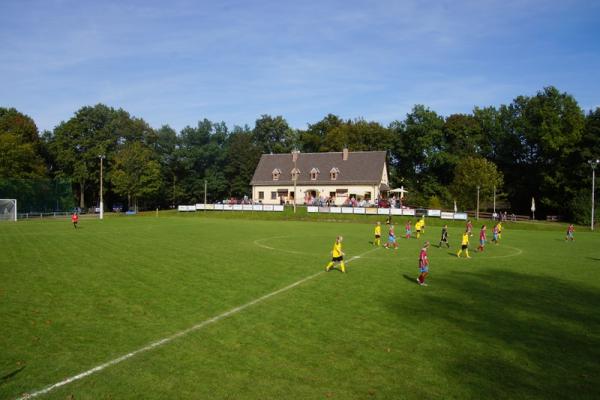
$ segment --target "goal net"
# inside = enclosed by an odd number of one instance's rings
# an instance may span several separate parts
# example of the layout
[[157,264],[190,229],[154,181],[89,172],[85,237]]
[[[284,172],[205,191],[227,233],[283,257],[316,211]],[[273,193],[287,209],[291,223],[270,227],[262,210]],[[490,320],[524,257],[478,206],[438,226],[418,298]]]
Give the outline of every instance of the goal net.
[[0,221],[17,221],[17,199],[0,199]]

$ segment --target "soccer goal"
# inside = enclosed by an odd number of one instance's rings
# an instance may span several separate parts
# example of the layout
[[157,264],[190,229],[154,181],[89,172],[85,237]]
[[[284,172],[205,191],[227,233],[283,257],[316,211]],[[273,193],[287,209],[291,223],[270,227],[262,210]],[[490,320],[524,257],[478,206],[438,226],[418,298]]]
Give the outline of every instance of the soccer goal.
[[0,221],[17,221],[17,199],[0,199]]

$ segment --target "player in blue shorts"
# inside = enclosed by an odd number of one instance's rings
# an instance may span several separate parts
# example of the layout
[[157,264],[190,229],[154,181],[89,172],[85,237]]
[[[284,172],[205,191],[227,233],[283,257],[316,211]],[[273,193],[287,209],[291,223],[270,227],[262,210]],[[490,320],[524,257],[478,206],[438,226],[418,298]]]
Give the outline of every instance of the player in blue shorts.
[[398,244],[397,244],[393,225],[390,225],[389,230],[388,237],[388,241],[384,246],[385,248],[389,248],[393,246],[396,251],[398,247]]

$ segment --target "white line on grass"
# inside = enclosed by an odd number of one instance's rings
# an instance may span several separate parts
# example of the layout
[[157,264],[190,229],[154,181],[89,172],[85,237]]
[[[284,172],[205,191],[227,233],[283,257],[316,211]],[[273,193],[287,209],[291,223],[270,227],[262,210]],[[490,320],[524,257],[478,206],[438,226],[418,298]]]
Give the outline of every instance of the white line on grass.
[[[203,328],[206,326],[239,312],[249,307],[295,287],[324,273],[326,271],[320,271],[287,286],[270,293],[211,318],[201,322],[189,328],[154,342],[148,345],[90,369],[34,392],[26,394],[16,400],[23,400],[33,398],[47,393],[53,390],[103,370],[109,367],[120,363],[141,353],[148,351],[166,344],[178,338]],[[346,262],[349,263],[361,257],[378,249],[379,248],[375,248],[353,257]]]

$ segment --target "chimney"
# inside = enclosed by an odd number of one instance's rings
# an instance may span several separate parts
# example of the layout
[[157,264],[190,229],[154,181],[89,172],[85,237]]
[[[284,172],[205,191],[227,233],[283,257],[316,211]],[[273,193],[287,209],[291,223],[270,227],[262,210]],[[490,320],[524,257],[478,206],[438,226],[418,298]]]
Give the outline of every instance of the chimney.
[[344,148],[343,151],[343,161],[347,161],[348,159],[349,151],[348,153],[348,148]]
[[295,162],[299,159],[298,158],[300,151],[298,150],[293,150],[292,153],[292,161]]

